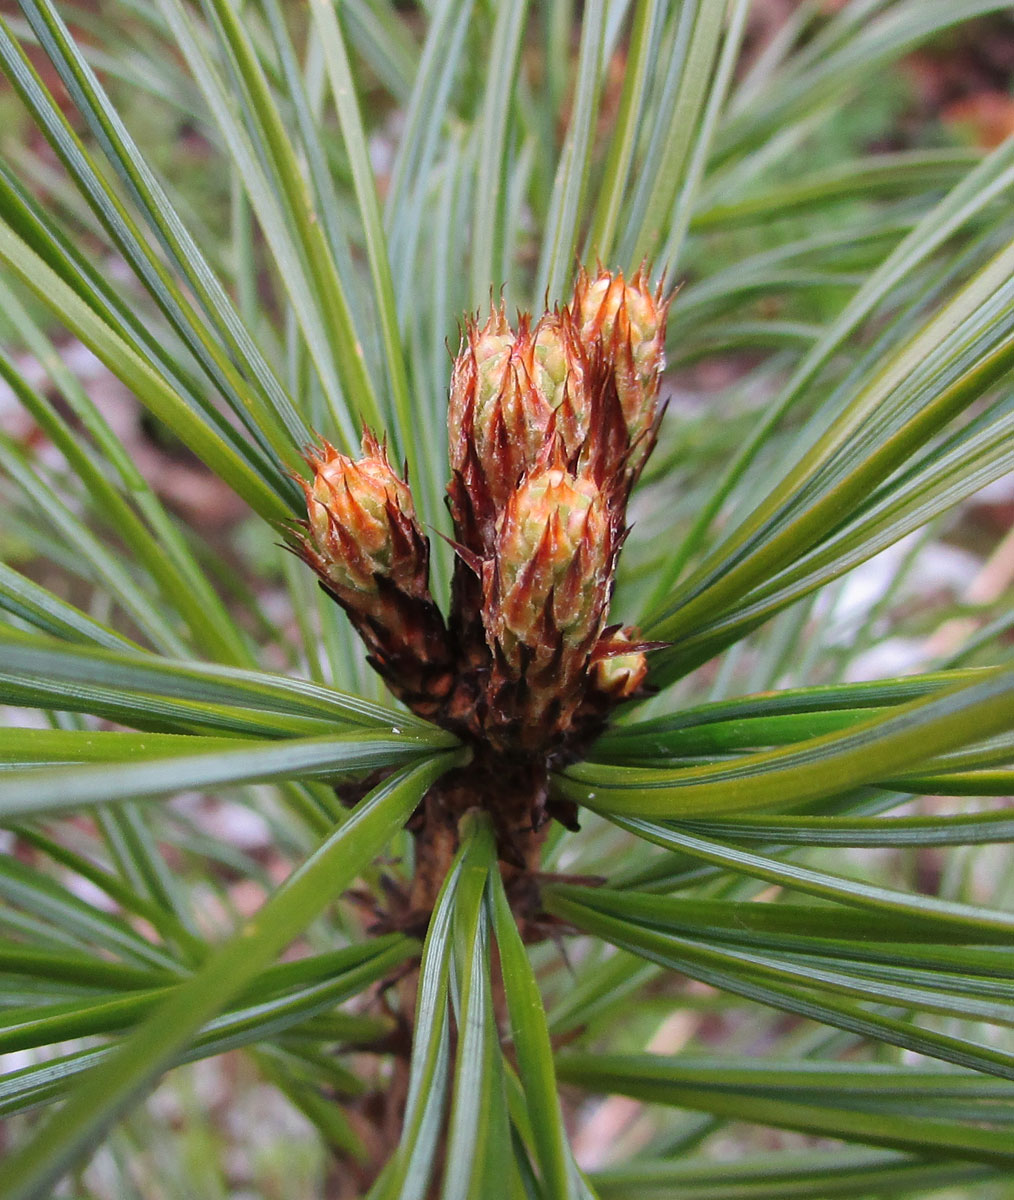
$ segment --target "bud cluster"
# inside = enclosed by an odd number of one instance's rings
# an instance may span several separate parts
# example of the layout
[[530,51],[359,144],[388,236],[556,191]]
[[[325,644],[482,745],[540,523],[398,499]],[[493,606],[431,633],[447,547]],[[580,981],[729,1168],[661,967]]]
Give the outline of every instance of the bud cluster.
[[428,551],[407,483],[392,470],[385,448],[367,431],[356,462],[325,444],[306,456],[314,478],[304,483],[308,514],[295,548],[350,617],[369,647],[373,663],[398,695],[416,711],[453,729],[499,759],[544,764],[579,751],[597,733],[613,705],[642,693],[648,664],[636,629],[606,626],[618,555],[625,536],[627,500],[656,440],[668,299],[651,291],[643,270],[630,279],[601,270],[593,277],[581,271],[570,303],[537,319],[522,314],[512,329],[502,304],[483,323],[468,321],[452,371],[448,416],[451,477],[447,491],[457,554],[449,622],[444,621],[428,590]]

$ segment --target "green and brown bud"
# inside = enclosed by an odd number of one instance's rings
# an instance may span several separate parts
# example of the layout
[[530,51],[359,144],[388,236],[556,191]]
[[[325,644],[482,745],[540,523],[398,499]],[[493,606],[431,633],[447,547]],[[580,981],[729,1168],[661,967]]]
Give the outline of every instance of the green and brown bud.
[[469,322],[453,370],[449,410],[450,479],[448,497],[459,554],[454,576],[450,625],[463,675],[475,679],[475,712],[502,749],[580,745],[603,721],[611,706],[643,690],[646,648],[622,634],[619,643],[602,637],[619,548],[625,536],[628,496],[654,444],[660,415],[659,395],[668,300],[650,290],[643,271],[627,282],[622,275],[600,271],[593,278],[581,271],[571,304],[533,319],[521,314],[513,331],[501,304],[482,325]]
[[458,539],[472,551],[487,557],[492,551],[497,520],[524,476],[533,469],[548,442],[559,441],[569,459],[576,459],[588,436],[591,416],[585,391],[586,371],[583,348],[570,315],[546,313],[534,327],[523,315],[516,335],[510,330],[502,308],[494,309],[483,328],[470,323],[453,369],[449,409],[449,449],[453,477],[448,491]]
[[502,306],[493,309],[485,325],[480,328],[476,322],[469,320],[452,371],[448,415],[450,463],[453,471],[463,471],[471,455],[479,430],[489,428],[490,416],[506,383],[514,338]]
[[[642,692],[648,669],[648,661],[644,651],[638,648],[642,641],[635,627],[628,626],[610,634],[608,630],[596,647],[592,657],[591,683],[594,690],[615,703],[637,696]],[[624,652],[623,646],[629,646],[631,650]]]
[[628,284],[621,273],[614,274],[600,270],[594,280],[581,270],[570,309],[589,352],[596,346],[601,348],[602,359],[612,367],[618,396],[632,449],[628,469],[635,479],[653,445],[653,430],[657,416],[660,379],[665,363],[665,328],[670,300],[663,298],[661,287],[652,294],[642,268]]
[[546,737],[547,730],[539,724],[552,711],[556,732],[564,731],[583,694],[590,656],[603,627],[611,589],[614,560],[612,526],[604,497],[592,480],[571,474],[561,465],[559,450],[553,462],[536,469],[512,495],[499,522],[496,555],[484,565],[482,621],[495,664],[492,706],[522,730],[522,741]]
[[304,540],[305,555],[323,581],[341,597],[368,606],[366,597],[377,593],[382,578],[409,595],[420,596],[426,594],[428,565],[426,545],[418,523],[409,486],[392,470],[385,447],[367,430],[362,439],[363,458],[352,460],[324,441],[319,450],[307,454],[307,461],[315,473],[311,484],[302,482],[307,501],[307,536]]
[[535,644],[547,612],[554,628],[571,643],[584,643],[602,615],[601,589],[609,568],[609,527],[600,492],[591,481],[574,476],[557,466],[528,478],[511,498],[502,518],[497,549],[497,562],[500,578],[500,602],[493,617],[497,631],[529,644]]
[[313,472],[312,482],[300,481],[307,499],[307,518],[292,547],[317,573],[324,589],[343,607],[369,651],[369,661],[396,694],[417,713],[436,720],[445,709],[456,679],[454,657],[442,615],[428,591],[428,545],[417,519],[409,486],[391,467],[385,447],[367,430],[362,438],[363,457],[354,461],[325,442],[306,455]]
[[577,463],[588,441],[595,418],[592,369],[575,323],[565,309],[562,313],[545,313],[534,328],[530,342],[530,358],[524,359],[524,365],[545,407],[538,410],[533,404],[526,415],[527,451],[526,471],[534,467],[548,442],[557,439],[568,462]]

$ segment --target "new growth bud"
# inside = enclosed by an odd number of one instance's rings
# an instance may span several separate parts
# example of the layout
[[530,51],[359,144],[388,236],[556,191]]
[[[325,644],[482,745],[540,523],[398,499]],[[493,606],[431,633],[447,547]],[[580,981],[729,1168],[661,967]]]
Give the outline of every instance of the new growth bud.
[[451,506],[462,542],[481,553],[491,552],[497,519],[524,475],[534,467],[547,442],[557,435],[570,455],[577,454],[588,434],[589,418],[584,393],[586,370],[583,348],[570,319],[547,313],[533,328],[527,317],[522,317],[516,334],[511,332],[502,308],[494,309],[483,328],[469,323],[452,375],[449,410],[449,448],[453,478],[449,489]]
[[300,481],[307,499],[307,518],[301,534],[293,536],[293,549],[316,571],[325,590],[345,609],[370,652],[370,661],[396,694],[423,716],[434,717],[454,684],[453,656],[444,621],[428,589],[429,546],[419,525],[408,484],[393,471],[384,447],[368,429],[362,439],[362,458],[353,461],[326,442],[306,455],[313,472],[312,482]]
[[593,280],[582,269],[575,289],[572,311],[585,343],[590,346],[598,344],[605,358],[612,363],[617,392],[632,449],[628,468],[636,478],[653,444],[653,431],[658,411],[659,382],[665,363],[665,329],[669,303],[660,288],[652,294],[642,268],[628,284],[621,273],[613,274],[601,270]]
[[488,440],[493,413],[506,384],[514,338],[502,306],[491,311],[490,317],[482,328],[472,322],[468,323],[460,352],[455,361],[452,373],[448,415],[450,457],[452,470],[463,470],[471,456],[477,439]]
[[507,645],[514,640],[536,647],[547,622],[571,645],[583,645],[593,630],[597,633],[604,606],[603,585],[608,586],[610,555],[609,523],[602,496],[593,482],[573,476],[558,465],[530,476],[512,496],[500,522],[497,550],[498,597],[486,606],[487,634]]
[[[597,692],[617,702],[636,696],[641,692],[648,670],[648,662],[645,653],[638,648],[639,638],[633,626],[615,631],[610,638],[607,633],[595,648],[591,672],[592,685]],[[630,651],[626,652],[621,648],[625,645],[630,646]]]
[[584,691],[590,657],[603,626],[612,585],[613,543],[611,523],[604,497],[592,481],[572,474],[561,465],[558,448],[554,464],[536,469],[512,495],[498,525],[496,553],[484,566],[482,619],[495,665],[490,687],[493,716],[515,731],[523,745],[546,740],[547,728],[567,729]]
[[369,605],[364,597],[377,593],[381,578],[410,595],[421,596],[426,592],[427,554],[408,485],[392,470],[385,449],[368,430],[362,440],[363,458],[354,461],[323,441],[320,451],[308,454],[307,461],[315,473],[311,484],[302,483],[307,498],[308,532],[305,549],[320,577],[340,596]]

